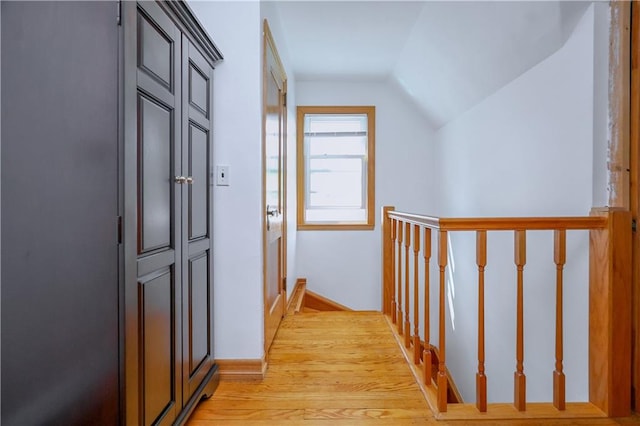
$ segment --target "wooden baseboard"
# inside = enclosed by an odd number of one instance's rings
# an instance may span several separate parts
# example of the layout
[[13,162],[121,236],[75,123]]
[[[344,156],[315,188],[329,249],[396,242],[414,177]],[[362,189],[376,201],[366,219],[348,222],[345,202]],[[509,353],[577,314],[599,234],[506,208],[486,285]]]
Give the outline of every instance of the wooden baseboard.
[[303,310],[306,291],[306,278],[298,278],[295,285],[288,302],[287,309],[287,314],[293,314],[301,312]]
[[263,379],[266,372],[267,364],[264,359],[219,359],[215,361],[219,368],[220,376],[220,381],[259,381]]
[[292,314],[329,311],[352,311],[352,309],[311,291],[307,289],[307,278],[298,278],[287,304],[287,314]]
[[307,289],[304,300],[304,308],[308,308],[312,310],[321,311],[354,311],[348,307],[326,298],[322,296]]

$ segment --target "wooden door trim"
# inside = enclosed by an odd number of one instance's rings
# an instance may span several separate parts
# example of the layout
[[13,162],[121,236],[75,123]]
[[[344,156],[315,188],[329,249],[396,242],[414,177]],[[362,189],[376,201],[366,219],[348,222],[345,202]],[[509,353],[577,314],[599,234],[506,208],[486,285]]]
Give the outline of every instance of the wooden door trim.
[[[264,360],[268,360],[266,341],[267,289],[267,232],[265,220],[266,214],[266,181],[265,177],[266,163],[266,141],[267,79],[269,71],[267,60],[267,49],[271,47],[278,69],[276,70],[283,82],[283,92],[286,101],[287,89],[287,77],[268,23],[267,19],[263,20],[262,69],[262,127],[261,131],[262,177],[261,209],[262,219],[262,252],[263,266],[262,270],[263,286],[263,306],[265,310],[263,318],[263,334]],[[286,168],[287,160],[286,152],[287,146],[287,105],[285,102],[285,111],[283,117],[282,149],[281,156],[283,178],[282,231],[282,266],[283,278],[286,283],[287,273],[287,174]],[[287,290],[284,286],[283,296],[286,303],[287,297]]]
[[[631,53],[630,57],[631,63],[630,69],[631,75],[630,99],[629,156],[630,182],[629,187],[629,202],[632,218],[637,224],[640,207],[640,117],[640,8],[636,2],[631,7],[631,39],[630,43]],[[634,334],[632,350],[633,350],[632,367],[632,403],[636,412],[640,407],[640,234],[636,231],[632,236],[632,296],[633,300],[632,323]]]
[[[609,140],[607,160],[608,179],[607,184],[609,206],[630,210],[632,218],[637,220],[640,207],[638,196],[638,185],[640,178],[638,155],[640,147],[640,124],[637,117],[640,112],[640,73],[638,50],[640,46],[640,11],[635,2],[625,2],[611,1],[609,5],[610,11],[608,92],[608,116],[611,126],[608,134]],[[640,265],[640,242],[637,231],[632,237],[632,316],[631,320],[633,332],[632,353],[632,403],[637,411],[640,406]]]
[[631,70],[631,2],[625,2],[611,1],[610,6],[609,62],[609,96],[608,115],[611,126],[609,132],[610,139],[607,162],[608,174],[608,198],[610,207],[630,208],[630,104],[631,82],[630,76]]
[[263,380],[265,375],[267,366],[265,358],[260,359],[216,359],[216,363],[218,364],[220,371],[220,380],[223,381],[250,382]]

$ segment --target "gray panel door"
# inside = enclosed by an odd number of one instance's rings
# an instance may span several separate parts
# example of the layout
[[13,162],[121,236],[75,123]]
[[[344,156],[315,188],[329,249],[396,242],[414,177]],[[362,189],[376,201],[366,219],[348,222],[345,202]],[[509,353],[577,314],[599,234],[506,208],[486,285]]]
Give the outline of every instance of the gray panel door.
[[180,287],[182,271],[181,258],[181,181],[175,179],[180,175],[181,139],[181,33],[162,9],[154,2],[140,2],[137,12],[137,158],[137,252],[138,341],[141,346],[138,351],[137,370],[140,378],[137,391],[143,402],[140,406],[139,425],[171,424],[182,407],[181,358],[181,324]]
[[118,206],[118,30],[114,2],[3,2],[1,6],[2,122],[1,199],[2,299],[1,424],[6,425],[119,425],[118,249],[117,228]]
[[183,128],[182,169],[188,183],[183,188],[183,214],[182,218],[183,236],[183,250],[186,264],[183,270],[182,298],[183,302],[183,392],[185,404],[193,394],[213,365],[211,320],[212,296],[211,280],[212,274],[211,232],[212,168],[211,125],[212,81],[213,69],[188,39],[183,34]]

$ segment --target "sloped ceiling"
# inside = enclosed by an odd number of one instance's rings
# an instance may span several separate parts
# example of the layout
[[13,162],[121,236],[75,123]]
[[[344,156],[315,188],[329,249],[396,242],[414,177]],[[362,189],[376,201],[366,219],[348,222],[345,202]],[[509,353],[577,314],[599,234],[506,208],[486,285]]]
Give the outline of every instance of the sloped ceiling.
[[364,79],[388,79],[413,100],[434,128],[439,128],[476,104],[560,48],[565,42],[591,2],[573,1],[468,1],[279,1],[277,6],[295,78],[299,80]]

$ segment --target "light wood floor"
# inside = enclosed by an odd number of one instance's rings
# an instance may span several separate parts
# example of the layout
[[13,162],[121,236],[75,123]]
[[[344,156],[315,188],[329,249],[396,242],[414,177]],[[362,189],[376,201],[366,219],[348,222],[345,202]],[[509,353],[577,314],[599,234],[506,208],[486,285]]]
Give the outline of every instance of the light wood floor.
[[[442,422],[434,419],[382,314],[375,312],[320,312],[286,316],[281,325],[270,352],[268,373],[263,381],[250,383],[222,382],[213,397],[199,404],[187,426],[230,425],[357,425],[361,424],[402,425],[436,424],[441,425],[470,425],[470,422]],[[508,425],[597,425],[640,424],[640,417],[615,421],[606,419],[563,421],[509,421]],[[484,425],[496,424],[496,420],[472,423]]]

